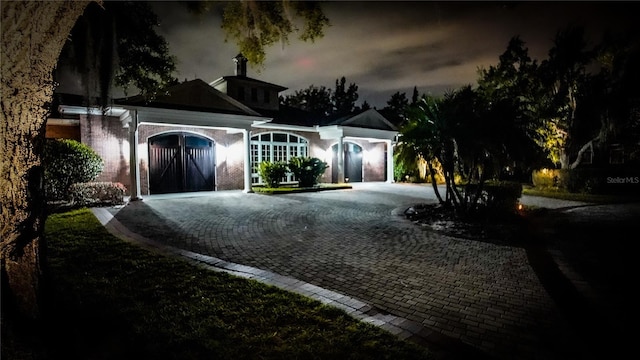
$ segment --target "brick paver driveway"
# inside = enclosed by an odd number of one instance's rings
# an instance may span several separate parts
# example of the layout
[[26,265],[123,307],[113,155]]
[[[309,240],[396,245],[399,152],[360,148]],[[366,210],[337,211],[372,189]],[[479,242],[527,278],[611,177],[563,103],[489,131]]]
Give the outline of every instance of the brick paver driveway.
[[151,196],[140,202],[132,202],[116,214],[116,218],[133,231],[173,246],[292,277],[359,299],[385,312],[416,321],[449,337],[455,338],[499,359],[553,359],[584,358],[589,349],[575,334],[529,264],[525,249],[445,236],[407,220],[401,213],[411,204],[436,201],[429,186],[374,183],[355,185],[354,189],[271,196],[230,191],[190,198]]

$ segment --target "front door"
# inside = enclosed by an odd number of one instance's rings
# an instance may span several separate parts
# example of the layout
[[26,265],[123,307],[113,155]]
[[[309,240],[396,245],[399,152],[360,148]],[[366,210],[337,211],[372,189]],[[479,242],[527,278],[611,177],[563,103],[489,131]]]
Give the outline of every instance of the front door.
[[169,133],[155,136],[149,139],[149,182],[151,194],[204,191],[211,191],[215,189],[215,178],[214,145],[213,141],[198,135],[183,133]]
[[[344,153],[344,168],[345,182],[362,182],[362,147],[354,143],[345,142],[343,147]],[[332,183],[338,183],[338,162],[337,160],[338,144],[332,146]]]

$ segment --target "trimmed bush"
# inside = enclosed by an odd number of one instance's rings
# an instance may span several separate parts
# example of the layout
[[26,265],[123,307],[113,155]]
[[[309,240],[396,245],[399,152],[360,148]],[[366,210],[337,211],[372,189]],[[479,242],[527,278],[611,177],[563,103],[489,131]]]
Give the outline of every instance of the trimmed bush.
[[557,187],[560,185],[560,170],[554,169],[544,169],[540,170],[534,170],[532,173],[532,182],[535,187],[541,189]]
[[77,141],[68,139],[48,139],[45,144],[45,149],[43,159],[43,164],[45,172],[45,194],[49,200],[60,200],[67,199],[70,186],[75,183],[92,182],[102,172],[104,163],[100,156],[92,149],[88,146]]
[[289,170],[292,172],[299,183],[299,187],[311,187],[317,184],[320,178],[328,167],[328,164],[318,158],[304,157],[294,157],[289,162]]
[[522,184],[517,182],[502,181],[498,182],[491,181],[484,184],[484,190],[486,193],[486,206],[490,209],[502,212],[512,212],[516,211],[519,200],[522,194]]
[[124,185],[120,183],[108,182],[88,182],[86,183],[76,183],[71,185],[69,191],[69,195],[71,202],[78,206],[91,206],[114,205],[124,204],[124,196],[126,189]]
[[[481,208],[492,211],[498,214],[512,213],[516,211],[519,200],[522,194],[522,184],[517,182],[503,181],[488,181],[483,184],[480,202]],[[471,194],[475,192],[477,188],[477,184],[470,184],[465,187],[465,191],[467,194]]]
[[271,188],[278,188],[283,178],[286,177],[288,171],[286,162],[276,162],[262,161],[258,166],[258,172],[261,177],[266,187]]

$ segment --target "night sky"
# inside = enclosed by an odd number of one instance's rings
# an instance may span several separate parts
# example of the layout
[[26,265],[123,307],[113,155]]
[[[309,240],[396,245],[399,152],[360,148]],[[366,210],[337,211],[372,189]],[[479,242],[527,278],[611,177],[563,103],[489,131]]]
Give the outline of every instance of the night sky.
[[[288,87],[284,95],[311,85],[322,86],[334,89],[336,79],[345,76],[348,83],[357,83],[360,103],[365,100],[381,109],[394,92],[405,92],[410,99],[414,85],[422,93],[440,94],[447,90],[476,82],[478,68],[496,64],[511,37],[518,35],[524,40],[533,58],[544,59],[552,45],[552,38],[558,30],[570,24],[584,26],[592,43],[598,43],[604,27],[612,27],[616,29],[633,24],[640,15],[640,2],[499,2],[367,1],[328,1],[322,5],[331,23],[323,38],[313,43],[301,42],[292,36],[288,45],[277,45],[268,49],[265,67],[260,73],[249,67],[248,76]],[[199,78],[209,82],[225,75],[233,75],[234,67],[232,59],[239,51],[234,43],[224,41],[224,34],[220,27],[221,14],[217,10],[200,17],[188,12],[180,2],[161,1],[152,4],[161,20],[160,33],[168,40],[171,51],[177,58],[178,75],[179,80]]]

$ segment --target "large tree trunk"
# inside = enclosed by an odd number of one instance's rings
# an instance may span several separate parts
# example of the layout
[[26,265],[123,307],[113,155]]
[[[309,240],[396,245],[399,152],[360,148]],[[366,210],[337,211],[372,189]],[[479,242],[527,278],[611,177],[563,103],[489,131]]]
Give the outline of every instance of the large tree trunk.
[[31,318],[37,318],[40,314],[40,296],[41,282],[40,255],[43,244],[43,230],[45,218],[42,180],[43,173],[40,161],[43,149],[45,126],[54,87],[52,74],[63,46],[76,21],[90,1],[1,1],[2,19],[2,34],[0,106],[0,155],[1,159],[0,198],[0,259],[3,282],[3,291],[7,292],[22,314]]

